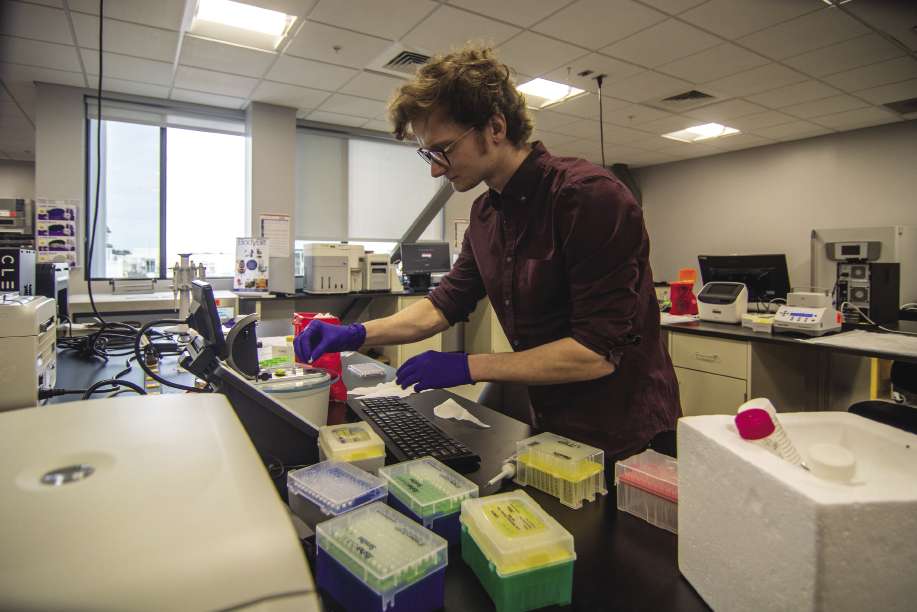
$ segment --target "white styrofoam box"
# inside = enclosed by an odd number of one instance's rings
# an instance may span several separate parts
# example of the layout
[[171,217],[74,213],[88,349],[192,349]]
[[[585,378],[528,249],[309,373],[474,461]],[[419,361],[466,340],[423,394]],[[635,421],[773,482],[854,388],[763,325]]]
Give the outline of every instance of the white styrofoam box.
[[740,439],[730,415],[712,415],[681,418],[677,430],[679,471],[678,554],[679,569],[706,602],[717,611],[748,610],[914,610],[917,593],[917,436],[852,414],[839,412],[780,413],[782,424],[805,459],[811,444],[836,443],[856,455],[856,468],[852,481],[843,483],[820,479],[803,468],[787,463],[761,446]]

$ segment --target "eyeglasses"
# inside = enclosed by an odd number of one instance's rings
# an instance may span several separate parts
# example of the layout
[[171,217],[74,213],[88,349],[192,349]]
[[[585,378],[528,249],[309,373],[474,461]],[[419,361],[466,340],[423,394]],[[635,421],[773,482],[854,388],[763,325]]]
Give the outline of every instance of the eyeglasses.
[[433,148],[425,147],[419,147],[417,150],[418,155],[431,165],[435,163],[444,168],[449,168],[451,164],[447,155],[464,137],[476,128],[471,127],[450,143],[444,147],[437,147]]

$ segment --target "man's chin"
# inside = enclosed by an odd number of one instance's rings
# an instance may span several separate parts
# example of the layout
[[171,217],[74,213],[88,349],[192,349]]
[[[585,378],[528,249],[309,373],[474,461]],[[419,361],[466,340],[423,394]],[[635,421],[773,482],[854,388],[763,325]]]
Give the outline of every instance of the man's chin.
[[453,189],[457,192],[465,192],[470,190],[476,187],[480,182],[480,180],[473,182],[459,178],[451,182]]

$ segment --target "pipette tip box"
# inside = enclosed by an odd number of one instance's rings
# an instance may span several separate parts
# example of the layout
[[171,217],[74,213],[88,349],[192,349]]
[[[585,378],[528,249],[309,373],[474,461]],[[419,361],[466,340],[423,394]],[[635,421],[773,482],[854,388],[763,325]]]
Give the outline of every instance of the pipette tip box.
[[675,459],[649,449],[641,453],[615,463],[615,479],[617,498],[617,508],[673,533],[677,533],[678,503],[678,484],[677,463]]
[[603,495],[607,494],[604,472],[604,451],[549,432],[544,433],[517,442],[515,482],[521,485],[528,485],[557,497],[561,503],[575,509],[581,508],[583,501],[594,501],[597,494]]
[[474,572],[492,599],[498,612],[520,612],[550,605],[565,605],[571,603],[574,562],[576,558],[573,536],[551,517],[525,491],[518,490],[482,498],[469,499],[463,502],[460,520],[462,525],[461,544],[462,558]]
[[388,504],[446,539],[450,545],[457,545],[460,541],[461,528],[459,518],[462,502],[466,499],[479,496],[479,489],[477,485],[432,457],[426,457],[384,467],[379,470],[379,476],[387,482],[389,493]]
[[376,473],[385,463],[385,445],[380,436],[366,422],[357,422],[338,425],[327,426],[319,428],[319,456],[321,460],[330,459],[351,463],[370,473]]
[[387,495],[387,487],[385,481],[359,468],[347,463],[330,460],[318,463],[308,467],[288,472],[287,477],[288,497],[291,510],[311,529],[321,522],[378,500],[384,501]]
[[444,580],[449,548],[445,540],[381,502],[376,502],[317,525],[316,583],[348,611],[425,612],[440,609],[444,604]]

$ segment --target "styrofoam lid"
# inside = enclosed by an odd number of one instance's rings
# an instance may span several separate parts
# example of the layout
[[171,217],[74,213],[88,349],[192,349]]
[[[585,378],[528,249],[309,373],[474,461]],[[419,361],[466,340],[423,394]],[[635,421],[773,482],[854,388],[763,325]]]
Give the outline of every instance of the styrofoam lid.
[[470,497],[477,497],[479,492],[477,485],[434,458],[426,457],[380,468],[379,475],[387,481],[390,493],[394,495],[417,515],[421,517],[435,517],[458,512],[462,501]]
[[387,485],[383,480],[356,467],[351,464],[333,460],[329,460],[287,473],[287,482],[289,491],[302,496],[316,505],[325,514],[336,515],[387,496]]
[[333,382],[331,374],[323,369],[309,367],[305,368],[297,368],[292,376],[275,378],[255,385],[262,391],[269,394],[284,394],[301,393],[319,390],[330,386]]
[[368,423],[359,422],[338,425],[324,426],[319,429],[319,442],[330,457],[344,461],[355,461],[377,457],[385,454],[385,444]]
[[573,536],[539,506],[525,491],[517,490],[501,494],[465,500],[462,504],[460,520],[483,553],[495,566],[498,574],[503,577],[576,559]]

